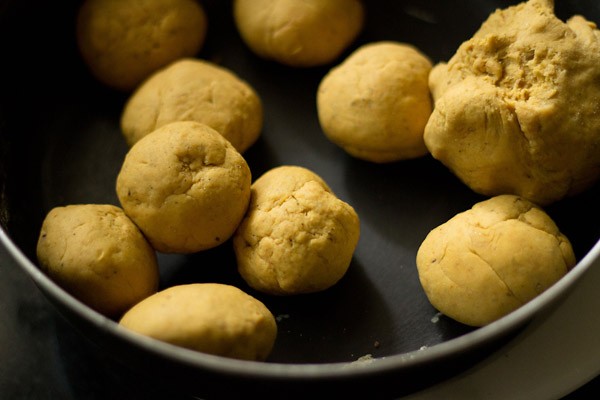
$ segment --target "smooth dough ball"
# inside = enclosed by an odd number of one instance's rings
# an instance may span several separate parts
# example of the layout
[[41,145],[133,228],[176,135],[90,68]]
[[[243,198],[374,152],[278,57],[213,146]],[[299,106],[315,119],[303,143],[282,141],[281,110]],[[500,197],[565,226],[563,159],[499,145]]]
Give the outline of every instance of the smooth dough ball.
[[362,30],[364,23],[364,8],[360,0],[234,0],[234,15],[237,28],[243,40],[254,53],[266,59],[270,59],[292,67],[309,67],[323,65],[333,61],[349,46]]
[[346,273],[359,239],[359,218],[352,207],[335,196],[327,185],[318,175],[307,169],[295,166],[281,166],[268,171],[253,183],[250,205],[247,213],[234,236],[233,241],[239,272],[244,280],[256,290],[274,295],[289,295],[322,291],[336,284]]
[[188,121],[168,124],[146,136],[132,147],[127,154],[117,178],[116,187],[118,197],[125,212],[140,228],[157,251],[168,253],[190,253],[212,248],[229,239],[242,219],[249,203],[251,179],[251,172],[244,158],[217,132],[208,126],[195,122]]
[[159,279],[158,267],[155,252],[134,223],[126,216],[122,209],[112,205],[81,204],[53,208],[44,219],[37,245],[37,256],[41,269],[54,281],[68,292],[95,310],[109,317],[119,317],[133,305],[156,292]]
[[241,153],[250,147],[259,137],[263,123],[263,112],[261,100],[251,86],[227,69],[202,60],[184,59],[175,62],[164,69],[157,72],[136,90],[127,102],[121,118],[121,128],[126,140],[130,146],[152,131],[168,123],[180,121],[196,121],[207,125],[219,132]]
[[274,317],[262,302],[233,286],[213,283],[198,283],[170,287],[148,298],[136,305],[123,316],[120,322],[122,326],[141,334],[175,345],[210,354],[239,359],[263,361],[268,357],[274,345],[277,334],[277,325]]
[[431,304],[442,313],[462,323],[473,326],[482,326],[492,322],[509,313],[531,300],[558,281],[576,262],[570,242],[559,230],[553,221],[543,210],[521,197],[510,195],[501,195],[478,203],[471,209],[459,214],[431,231],[418,249],[416,260],[420,281]]
[[134,1],[112,0],[86,0],[80,8],[77,21],[77,38],[80,51],[84,60],[97,79],[110,86],[125,91],[130,91],[156,70],[179,58],[192,56],[199,52],[204,43],[207,29],[207,18],[201,5],[196,0],[140,0]]
[[474,191],[489,196],[508,193],[522,196],[540,205],[546,205],[589,188],[600,176],[600,52],[600,32],[593,23],[580,16],[571,17],[565,24],[554,15],[552,0],[532,0],[525,3],[494,12],[471,39],[463,43],[447,64],[439,64],[431,71],[430,84],[436,105],[425,130],[424,140],[432,155],[443,163]]
[[424,128],[432,111],[432,103],[427,79],[432,66],[428,58],[415,48],[407,44],[392,42],[377,42],[365,45],[356,50],[341,64],[329,72],[320,83],[317,95],[317,105],[319,121],[326,136],[352,156],[369,161],[381,163],[419,157],[428,153],[423,137]]

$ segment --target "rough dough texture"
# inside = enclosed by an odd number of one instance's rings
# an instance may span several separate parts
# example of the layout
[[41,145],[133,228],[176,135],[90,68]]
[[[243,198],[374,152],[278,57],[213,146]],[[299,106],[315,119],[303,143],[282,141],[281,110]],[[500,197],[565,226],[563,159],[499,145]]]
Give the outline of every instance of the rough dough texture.
[[201,283],[174,286],[157,293],[136,305],[124,315],[120,322],[122,326],[141,334],[179,346],[206,353],[232,358],[249,360],[264,361],[272,351],[277,335],[277,326],[273,316],[263,303],[233,286],[223,284]]
[[369,161],[383,163],[418,157],[428,153],[423,137],[424,128],[432,111],[432,103],[427,80],[432,66],[428,58],[415,48],[407,44],[392,42],[375,42],[363,46],[356,50],[341,64],[329,72],[320,83],[317,95],[317,107],[320,124],[327,137],[351,155]]
[[179,121],[196,121],[207,125],[219,132],[241,153],[250,147],[259,137],[263,123],[263,112],[261,100],[251,86],[227,69],[203,60],[182,59],[155,73],[135,91],[126,104],[121,120],[121,130],[130,146],[152,131],[168,123]]
[[217,132],[208,126],[195,122],[188,121],[168,124],[146,136],[132,147],[127,154],[117,178],[116,188],[118,197],[125,212],[141,229],[156,250],[163,252],[174,253],[191,253],[214,247],[226,241],[234,232],[244,215],[250,199],[251,172],[244,158]]
[[84,204],[53,208],[44,219],[37,245],[37,257],[41,268],[54,281],[68,292],[95,310],[109,317],[119,317],[133,305],[156,292],[158,286],[159,276],[156,254],[137,227],[120,208],[110,205]]
[[131,91],[153,72],[179,58],[192,56],[199,52],[204,43],[207,29],[207,18],[201,5],[196,0],[140,0],[134,1],[112,0],[86,0],[80,8],[77,23],[77,36],[79,49],[85,62],[98,80],[112,87],[125,91]]
[[309,67],[326,64],[336,59],[353,41],[364,27],[364,9],[361,0],[237,0],[234,3],[234,15],[237,28],[243,40],[254,53],[264,58],[273,60],[286,65],[296,67]]
[[511,312],[540,294],[561,278],[576,262],[570,242],[559,230],[553,221],[544,211],[525,199],[511,195],[500,195],[474,205],[472,209],[459,214],[431,231],[420,246],[416,259],[420,281],[427,296],[434,307],[444,314],[467,325],[483,326]]
[[600,38],[600,32],[593,23],[577,15],[564,23],[554,16],[552,0],[532,0],[512,7],[494,12],[471,39],[463,43],[448,63],[436,66],[430,74],[430,85],[435,101],[435,108],[425,129],[424,140],[432,155],[443,163],[475,191],[488,196],[507,193],[520,195],[542,205],[550,204],[568,195],[574,195],[591,186],[600,176]]
[[278,295],[288,295],[321,291],[331,287],[341,279],[348,269],[359,238],[359,218],[352,207],[335,196],[325,182],[316,174],[305,168],[294,166],[281,166],[268,171],[253,183],[249,209],[233,238],[233,242],[240,274],[251,287],[262,292]]

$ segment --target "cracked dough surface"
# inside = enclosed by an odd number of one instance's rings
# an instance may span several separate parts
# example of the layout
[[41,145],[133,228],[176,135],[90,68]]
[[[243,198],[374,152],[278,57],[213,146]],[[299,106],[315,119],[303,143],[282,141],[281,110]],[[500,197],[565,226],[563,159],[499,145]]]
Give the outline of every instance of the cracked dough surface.
[[125,212],[141,229],[155,249],[162,252],[181,253],[190,253],[214,247],[226,241],[232,235],[245,213],[250,197],[251,172],[244,158],[215,130],[203,124],[187,121],[168,124],[147,135],[133,146],[127,154],[117,178],[116,188],[118,197]]
[[459,214],[430,232],[419,247],[416,260],[420,280],[424,290],[432,305],[442,313],[464,324],[475,326],[483,326],[511,312],[534,298],[559,280],[576,262],[571,244],[548,215],[541,209],[525,199],[512,195],[500,195],[476,204],[471,209]]
[[80,8],[77,23],[77,35],[78,45],[83,58],[93,74],[102,82],[112,87],[125,91],[132,90],[149,75],[158,69],[179,58],[195,55],[203,46],[207,29],[207,18],[201,5],[195,0],[140,0],[134,1],[112,0],[86,0]]
[[591,186],[600,176],[600,32],[593,23],[580,16],[574,16],[565,23],[554,16],[552,0],[531,0],[525,3],[493,12],[471,39],[463,43],[449,62],[436,65],[430,75],[430,86],[435,102],[434,110],[425,130],[424,140],[432,155],[448,167],[474,191],[490,196],[507,193],[523,196],[540,205],[550,204],[566,196],[576,194]]
[[271,59],[283,64],[295,67],[308,67],[326,64],[333,61],[347,48],[361,31],[364,23],[364,9],[360,0],[235,0],[234,5],[234,14],[236,26],[244,41],[253,52],[266,59]]
[[424,129],[432,110],[432,104],[428,83],[428,77],[432,66],[428,58],[415,48],[407,44],[394,42],[376,42],[361,46],[341,64],[330,71],[320,83],[317,94],[317,105],[319,121],[325,135],[333,142],[355,157],[374,162],[390,162],[422,156],[428,153],[423,138]]
[[281,166],[268,171],[253,183],[249,210],[234,236],[233,242],[240,274],[250,286],[259,291],[279,295],[289,295],[322,291],[336,284],[347,271],[359,238],[359,217],[351,206],[338,198],[320,177],[306,168],[295,166]]
[[152,131],[168,123],[180,121],[196,121],[207,125],[219,132],[241,153],[250,147],[259,137],[263,124],[263,110],[261,100],[251,86],[229,70],[209,62],[192,58],[179,60],[156,72],[135,91],[126,103],[121,119],[121,130],[127,142],[130,146]]
[[136,305],[125,314],[120,321],[120,325],[138,333],[179,346],[202,352],[226,357],[249,360],[264,361],[271,352],[277,335],[277,325],[273,316],[263,303],[233,286],[222,284],[202,283],[173,286],[155,294]]
[[109,205],[83,204],[53,208],[44,219],[37,245],[37,257],[41,268],[54,281],[68,292],[95,310],[109,317],[117,317],[138,302],[156,292],[159,278],[156,254],[137,227],[119,207]]

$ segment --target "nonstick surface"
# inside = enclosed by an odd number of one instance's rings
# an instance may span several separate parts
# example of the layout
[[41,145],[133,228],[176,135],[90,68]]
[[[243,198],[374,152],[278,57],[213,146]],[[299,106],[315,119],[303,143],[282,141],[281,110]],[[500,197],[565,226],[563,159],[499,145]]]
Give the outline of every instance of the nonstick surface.
[[[278,165],[301,165],[319,174],[339,197],[354,207],[361,218],[361,238],[348,273],[336,286],[322,293],[289,297],[273,297],[254,292],[237,275],[233,253],[229,241],[216,249],[188,256],[159,254],[162,287],[191,282],[220,282],[234,284],[263,301],[278,319],[279,335],[269,363],[289,364],[351,362],[364,356],[387,357],[425,349],[462,336],[475,330],[439,315],[426,298],[419,283],[415,262],[417,248],[430,230],[485,198],[472,192],[437,161],[428,156],[419,159],[380,165],[353,159],[326,139],[317,123],[316,90],[324,74],[359,45],[380,40],[392,40],[414,44],[435,62],[449,59],[461,42],[469,38],[493,10],[517,2],[476,0],[456,2],[438,1],[367,1],[367,27],[351,48],[333,64],[319,68],[295,69],[259,59],[244,46],[233,25],[229,1],[205,1],[210,24],[206,44],[198,57],[208,59],[232,70],[256,89],[263,101],[265,121],[263,132],[257,143],[244,154],[255,178]],[[91,77],[79,57],[74,39],[74,20],[78,2],[13,2],[0,7],[0,38],[4,54],[1,68],[0,121],[0,223],[31,262],[36,263],[35,246],[42,220],[51,207],[70,204],[107,203],[118,205],[114,182],[128,148],[119,130],[119,116],[129,95],[106,88]],[[545,208],[573,244],[578,259],[584,256],[600,238],[599,185],[582,194]],[[600,21],[600,11],[597,1],[562,1],[557,6],[557,13],[562,19],[579,12],[592,21]]]

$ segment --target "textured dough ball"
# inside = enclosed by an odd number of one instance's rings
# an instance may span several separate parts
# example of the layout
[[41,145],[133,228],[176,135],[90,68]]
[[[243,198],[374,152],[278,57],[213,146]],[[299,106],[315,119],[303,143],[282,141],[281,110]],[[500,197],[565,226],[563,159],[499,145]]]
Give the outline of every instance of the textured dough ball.
[[590,187],[600,176],[600,61],[600,32],[595,25],[578,15],[564,23],[554,16],[551,0],[532,0],[493,13],[474,36],[463,44],[447,64],[437,65],[430,74],[430,84],[436,105],[425,130],[424,140],[432,155],[443,163],[474,191],[489,196],[508,193],[523,196],[540,205],[547,205],[569,195],[574,195]]
[[152,76],[137,89],[127,102],[121,118],[121,128],[127,142],[132,145],[150,132],[168,123],[188,120],[206,124],[220,133],[241,153],[250,147],[258,138],[262,129],[263,121],[262,103],[253,88],[230,71],[206,61],[190,59],[184,59],[175,62]]
[[156,254],[137,227],[119,207],[109,205],[84,204],[53,208],[44,219],[37,245],[37,256],[41,269],[60,286],[87,305],[106,316],[117,317],[138,302],[157,291],[159,277]]
[[293,166],[283,166],[269,170],[253,183],[249,210],[234,236],[233,241],[239,272],[245,281],[255,289],[269,294],[286,295],[322,291],[337,283],[347,271],[359,238],[359,218],[352,207],[335,196],[325,182],[316,174],[305,168]]
[[123,316],[120,322],[122,326],[141,334],[175,345],[210,354],[239,359],[262,361],[266,359],[272,350],[277,334],[277,327],[274,317],[262,302],[235,287],[223,284],[199,283],[171,287],[155,294],[136,305]]
[[553,221],[544,211],[525,199],[511,195],[500,195],[474,205],[472,209],[459,214],[431,231],[418,249],[416,260],[420,280],[424,290],[432,305],[442,313],[464,324],[475,326],[483,326],[513,311],[534,298],[558,281],[576,262],[570,242],[559,230]]
[[428,153],[423,137],[424,128],[432,111],[432,103],[427,79],[432,66],[428,58],[415,48],[406,44],[393,42],[377,42],[365,45],[356,50],[341,64],[329,72],[320,83],[317,95],[318,116],[323,131],[328,138],[351,155],[369,161],[383,163],[418,157]]
[[132,90],[153,72],[177,59],[194,55],[199,52],[204,43],[207,29],[207,18],[201,5],[194,0],[140,0],[134,1],[112,0],[86,0],[80,8],[77,21],[77,36],[79,49],[85,62],[98,80],[112,87],[126,91]]
[[217,132],[208,126],[195,122],[188,121],[168,124],[151,133],[135,144],[127,154],[117,178],[116,188],[118,197],[125,212],[141,229],[155,249],[162,252],[175,253],[191,253],[217,246],[231,237],[244,215],[250,199],[251,172],[244,158]]
[[327,64],[337,58],[353,41],[361,31],[364,23],[364,9],[362,3],[358,0],[235,0],[234,5],[234,15],[237,28],[243,40],[254,53],[266,59],[271,59],[283,64],[295,67],[308,67]]

